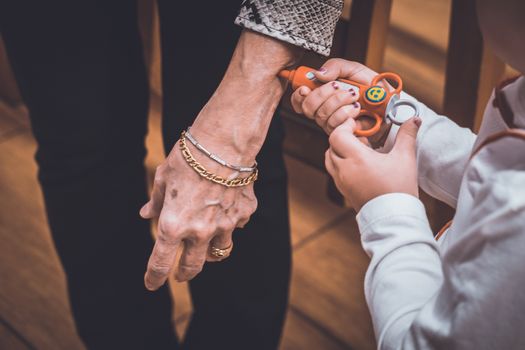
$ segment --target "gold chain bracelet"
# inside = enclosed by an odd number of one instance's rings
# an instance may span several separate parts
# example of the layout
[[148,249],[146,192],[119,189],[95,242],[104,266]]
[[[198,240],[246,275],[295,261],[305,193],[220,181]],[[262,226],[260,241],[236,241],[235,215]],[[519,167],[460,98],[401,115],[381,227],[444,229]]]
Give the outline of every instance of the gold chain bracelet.
[[233,179],[227,179],[220,176],[216,174],[210,172],[201,164],[194,158],[186,144],[186,138],[185,131],[183,131],[179,140],[179,147],[184,159],[193,170],[202,177],[208,180],[226,187],[239,187],[246,186],[256,181],[258,177],[258,171],[256,167],[249,176],[242,178],[238,177]]

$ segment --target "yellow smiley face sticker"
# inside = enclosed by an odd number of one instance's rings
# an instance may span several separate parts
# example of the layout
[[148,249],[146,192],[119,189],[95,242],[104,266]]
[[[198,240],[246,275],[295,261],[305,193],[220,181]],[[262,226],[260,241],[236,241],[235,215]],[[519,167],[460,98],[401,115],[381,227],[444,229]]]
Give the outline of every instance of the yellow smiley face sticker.
[[366,92],[366,98],[370,101],[374,103],[380,102],[385,99],[386,95],[386,91],[381,87],[377,86],[371,86]]

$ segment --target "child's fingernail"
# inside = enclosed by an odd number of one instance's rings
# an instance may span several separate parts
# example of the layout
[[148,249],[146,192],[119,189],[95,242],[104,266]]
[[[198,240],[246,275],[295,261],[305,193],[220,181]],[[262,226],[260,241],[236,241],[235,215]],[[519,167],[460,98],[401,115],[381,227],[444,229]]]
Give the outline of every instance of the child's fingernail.
[[332,82],[332,87],[335,89],[339,89],[339,84],[338,86],[337,82]]
[[422,121],[420,117],[415,117],[414,119],[414,123],[418,126],[416,127],[420,127],[422,123]]
[[354,102],[353,104],[352,102],[352,106],[357,109],[358,107],[359,109],[359,103],[358,102]]
[[307,96],[307,94],[305,90],[306,89],[300,88],[299,91],[299,95],[303,96],[303,97]]
[[318,71],[319,73],[324,74],[328,71],[327,70],[325,67],[321,67]]

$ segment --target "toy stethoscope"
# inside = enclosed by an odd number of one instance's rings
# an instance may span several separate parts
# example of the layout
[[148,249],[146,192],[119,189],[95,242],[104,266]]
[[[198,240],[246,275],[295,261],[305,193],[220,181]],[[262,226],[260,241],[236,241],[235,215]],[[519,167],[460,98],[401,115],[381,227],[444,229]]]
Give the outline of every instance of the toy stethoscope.
[[[400,98],[400,93],[402,90],[402,81],[399,75],[389,72],[376,75],[369,86],[353,81],[345,79],[338,79],[339,87],[343,90],[355,90],[359,95],[358,101],[361,105],[361,109],[358,118],[363,117],[373,118],[374,124],[370,129],[358,129],[353,133],[357,136],[369,137],[377,133],[385,120],[397,125],[401,125],[406,119],[402,121],[396,119],[396,115],[400,106],[406,106],[411,107],[414,111],[414,117],[420,114],[419,107],[416,103],[410,100]],[[314,74],[315,69],[305,66],[301,66],[294,70],[284,70],[279,73],[279,76],[286,79],[291,82],[293,91],[302,86],[306,86],[312,90],[322,85],[324,82],[317,80]],[[377,84],[385,79],[389,79],[398,85],[392,92]]]

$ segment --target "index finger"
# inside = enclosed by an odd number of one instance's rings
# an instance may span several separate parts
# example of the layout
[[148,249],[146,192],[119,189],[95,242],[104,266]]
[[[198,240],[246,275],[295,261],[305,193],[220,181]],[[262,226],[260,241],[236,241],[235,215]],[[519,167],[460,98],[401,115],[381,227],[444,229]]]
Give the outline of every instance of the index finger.
[[324,82],[335,80],[339,78],[348,78],[364,84],[369,84],[371,81],[378,73],[360,63],[337,58],[333,58],[326,61],[320,70],[314,72],[316,78]]
[[166,232],[162,232],[159,228],[159,232],[151,255],[148,262],[147,269],[144,278],[144,282],[147,289],[151,291],[155,291],[165,283],[175,262],[177,251],[181,240],[170,238]]

